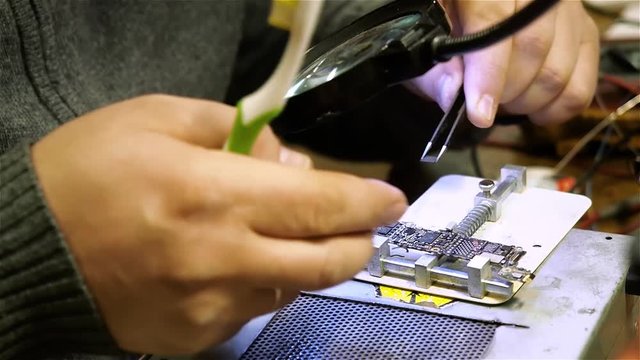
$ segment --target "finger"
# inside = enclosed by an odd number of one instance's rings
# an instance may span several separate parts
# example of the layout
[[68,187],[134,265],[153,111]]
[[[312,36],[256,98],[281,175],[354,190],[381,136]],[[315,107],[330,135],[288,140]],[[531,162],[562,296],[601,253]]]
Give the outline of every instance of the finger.
[[238,268],[236,276],[243,281],[258,286],[265,286],[288,289],[296,289],[309,290],[326,288],[349,279],[364,267],[372,254],[371,231],[361,233],[344,235],[332,237],[323,237],[310,240],[277,239],[264,237],[252,242],[251,253],[257,256],[246,256]]
[[[173,130],[172,135],[187,142],[207,148],[216,149],[222,148],[228,139],[237,112],[236,108],[219,102],[184,98],[176,98],[180,101],[190,103],[187,107],[191,110],[168,124]],[[251,156],[265,160],[278,162],[281,144],[269,126],[265,127],[260,133],[252,147]],[[175,109],[182,113],[182,107],[175,106]]]
[[271,129],[271,128],[267,126],[261,131],[254,144],[251,150],[251,156],[257,158],[269,161],[278,162],[282,162],[282,152],[286,151]]
[[295,167],[306,169],[310,169],[313,167],[313,163],[310,157],[307,155],[297,151],[295,151],[284,146],[281,146],[279,157],[279,162],[283,164]]
[[[231,322],[247,321],[257,316],[272,312],[284,306],[294,300],[298,295],[300,291],[285,289],[278,287],[272,288],[243,288],[231,291],[232,295],[230,299],[229,308],[224,314],[230,318]],[[230,284],[230,286],[237,287],[242,285],[236,284]]]
[[143,96],[126,101],[126,107],[121,107],[122,111],[128,112],[129,118],[139,119],[141,125],[150,130],[171,136],[177,139],[196,145],[208,148],[221,148],[228,137],[236,112],[235,108],[219,102],[157,94]]
[[461,58],[455,57],[445,63],[438,64],[424,75],[410,80],[406,84],[409,89],[418,95],[437,101],[442,110],[446,110],[450,108],[456,94],[462,83],[462,78],[463,68]]
[[569,81],[577,61],[581,38],[581,31],[576,31],[572,29],[567,29],[567,22],[576,15],[571,6],[563,5],[558,8],[558,14],[555,26],[555,37],[549,53],[541,67],[537,67],[538,71],[534,80],[524,93],[519,96],[510,103],[504,105],[505,110],[517,114],[529,114],[537,111],[554,100],[562,91]]
[[199,218],[231,218],[258,233],[275,237],[295,238],[320,236],[371,230],[375,227],[395,221],[403,214],[407,206],[407,199],[400,190],[379,180],[366,180],[344,174],[296,168],[262,161],[239,155],[215,151],[190,152],[190,160],[185,166],[181,179],[188,179],[181,188],[185,190],[179,193],[181,206],[173,211],[188,215],[197,210]]
[[[216,149],[222,148],[228,139],[237,112],[236,108],[222,103],[194,99],[178,98],[182,101],[191,102],[192,109],[183,116],[178,116],[176,121],[171,121],[167,124],[173,136],[192,144],[207,148]],[[268,125],[260,133],[256,139],[249,155],[264,160],[278,162],[280,158],[281,143]],[[182,113],[182,108],[177,108]]]
[[[351,175],[298,168],[262,161],[239,155],[217,151],[204,150],[199,152],[191,152],[190,160],[185,166],[181,179],[188,179],[180,196],[184,209],[175,210],[190,213],[196,208],[200,212],[211,212],[212,216],[219,217],[222,210],[235,219],[245,224],[255,232],[276,237],[309,237],[370,230],[375,227],[395,221],[403,214],[407,206],[407,199],[400,190],[379,180],[365,180]],[[224,193],[220,193],[219,189],[224,189]]]
[[[236,114],[236,108],[219,102],[166,95],[154,95],[143,96],[127,101],[127,107],[123,107],[122,111],[128,112],[129,118],[133,117],[140,119],[142,125],[151,130],[165,134],[197,146],[214,149],[222,148],[230,133]],[[279,161],[280,142],[268,126],[260,133],[252,150],[252,156],[267,160]],[[149,116],[149,114],[157,114],[157,116]],[[139,114],[139,116],[130,116],[133,114]]]
[[594,95],[597,83],[599,60],[599,45],[596,25],[589,18],[585,28],[585,38],[580,48],[577,62],[568,84],[559,96],[547,106],[530,116],[531,120],[536,124],[543,125],[564,121],[578,114],[590,104]]
[[285,288],[275,287],[273,288],[255,289],[253,292],[260,295],[262,299],[260,305],[255,305],[249,304],[251,308],[250,312],[245,312],[243,316],[249,316],[245,319],[250,319],[254,317],[278,310],[290,303],[298,297],[301,291],[297,290],[293,290]]
[[[207,310],[212,313],[206,326],[200,327],[194,336],[203,336],[206,338],[197,342],[202,345],[198,347],[197,352],[214,344],[218,344],[230,338],[234,335],[251,319],[264,314],[272,312],[282,307],[291,302],[298,296],[299,291],[272,289],[242,289],[239,291],[233,291],[229,299],[230,306],[222,314],[226,319],[217,318],[221,313],[215,314],[220,299],[214,291],[213,298],[208,301]],[[236,283],[231,286],[237,286]]]
[[[238,193],[234,195],[237,200],[234,206],[234,211],[240,219],[244,219],[253,230],[261,234],[279,237],[310,237],[370,230],[375,227],[395,221],[405,212],[407,204],[404,194],[395,187],[378,180],[364,180],[350,175],[285,167],[277,167],[267,163],[251,164],[236,161],[225,169],[227,175],[225,179],[240,184],[260,174],[259,185],[237,187]],[[220,188],[234,188],[230,184]]]
[[[478,127],[489,127],[493,122],[505,85],[511,55],[512,39],[508,38],[486,49],[464,55],[464,87],[467,104],[467,114],[471,122]],[[458,17],[461,23],[464,33],[470,33],[482,30],[501,21],[515,12],[515,1],[494,1],[489,7],[484,1],[464,1],[457,3]]]
[[230,324],[246,321],[256,316],[270,312],[286,304],[297,296],[298,292],[293,290],[276,288],[258,288],[250,287],[243,283],[227,283],[217,282],[204,286],[185,297],[183,301],[176,305],[180,315],[184,316],[184,322],[194,327],[208,326],[207,324],[215,323],[219,325]]
[[[164,259],[167,272],[161,275],[166,283],[174,284],[181,291],[192,292],[205,290],[226,283],[253,288],[282,288],[284,293],[304,289],[321,289],[350,278],[365,265],[372,253],[372,232],[368,231],[334,236],[326,236],[311,238],[277,238],[265,236],[248,231],[237,231],[227,229],[221,234],[217,225],[210,224],[206,226],[184,226],[186,236],[181,242],[181,247],[172,250]],[[282,294],[287,302],[289,298]],[[279,303],[272,306],[283,306]]]
[[297,292],[277,290],[273,288],[254,289],[236,283],[232,284],[226,284],[216,283],[214,287],[206,287],[190,295],[174,306],[179,310],[179,314],[174,321],[175,328],[180,331],[182,339],[178,339],[179,343],[171,347],[178,348],[185,345],[180,342],[188,342],[190,348],[183,352],[196,352],[215,343],[219,343],[233,336],[246,322],[255,317],[273,311],[291,301],[297,296]]
[[[512,52],[507,74],[507,79],[501,99],[501,103],[505,104],[511,102],[525,91],[533,81],[548,55],[554,41],[554,32],[549,29],[554,29],[556,25],[556,17],[557,10],[554,8],[549,11],[524,29],[514,35],[512,42],[513,45]],[[518,0],[516,6],[517,11],[529,4],[532,0]]]
[[281,288],[281,293],[282,291],[280,298],[275,302],[274,307],[272,310],[276,310],[281,308],[291,303],[300,295],[300,291],[296,289],[294,290],[283,288]]

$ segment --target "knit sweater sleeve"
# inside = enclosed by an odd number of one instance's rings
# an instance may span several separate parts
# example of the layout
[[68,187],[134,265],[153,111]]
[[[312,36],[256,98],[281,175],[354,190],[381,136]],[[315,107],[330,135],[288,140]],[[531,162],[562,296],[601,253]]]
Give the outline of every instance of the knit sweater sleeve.
[[95,307],[53,218],[48,210],[31,164],[29,146],[20,146],[0,155],[0,360],[32,358],[67,353],[115,353],[117,349]]

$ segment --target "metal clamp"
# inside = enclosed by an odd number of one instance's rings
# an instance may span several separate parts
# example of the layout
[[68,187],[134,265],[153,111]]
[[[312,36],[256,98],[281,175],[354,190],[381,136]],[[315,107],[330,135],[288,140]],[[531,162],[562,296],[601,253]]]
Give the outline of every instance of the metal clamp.
[[507,280],[493,275],[489,258],[478,254],[468,262],[464,270],[459,270],[441,266],[446,257],[425,253],[415,260],[391,257],[390,246],[388,240],[383,241],[374,241],[375,253],[368,264],[367,270],[370,275],[378,277],[393,275],[405,278],[413,278],[417,287],[427,289],[436,283],[447,286],[463,287],[467,288],[469,296],[476,298],[483,298],[488,292],[502,296],[513,296],[513,283]]
[[480,181],[479,186],[481,191],[476,195],[474,200],[475,206],[470,211],[452,230],[457,233],[470,237],[487,221],[495,222],[501,217],[503,201],[512,193],[515,192],[521,193],[526,188],[526,167],[510,165],[507,165],[501,168],[501,177],[499,183],[496,185],[493,180],[487,179]]

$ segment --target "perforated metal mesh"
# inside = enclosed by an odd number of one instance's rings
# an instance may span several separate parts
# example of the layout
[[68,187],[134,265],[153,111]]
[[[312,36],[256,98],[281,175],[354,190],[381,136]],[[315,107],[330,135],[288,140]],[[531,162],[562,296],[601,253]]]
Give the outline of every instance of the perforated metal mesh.
[[310,359],[404,359],[479,359],[493,338],[496,326],[492,324],[379,305],[362,303],[339,299],[333,299],[304,294],[277,313],[240,359],[246,360],[261,359],[305,360]]

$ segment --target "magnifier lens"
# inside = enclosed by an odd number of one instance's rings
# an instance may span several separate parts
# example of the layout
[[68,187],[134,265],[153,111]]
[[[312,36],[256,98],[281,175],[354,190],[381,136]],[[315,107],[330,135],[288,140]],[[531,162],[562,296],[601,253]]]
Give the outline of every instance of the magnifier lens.
[[287,98],[301,94],[322,84],[329,81],[354,67],[383,50],[387,45],[393,41],[401,39],[420,19],[420,14],[410,14],[379,25],[357,35],[331,50],[308,65],[296,78],[293,85],[289,90],[286,96]]

